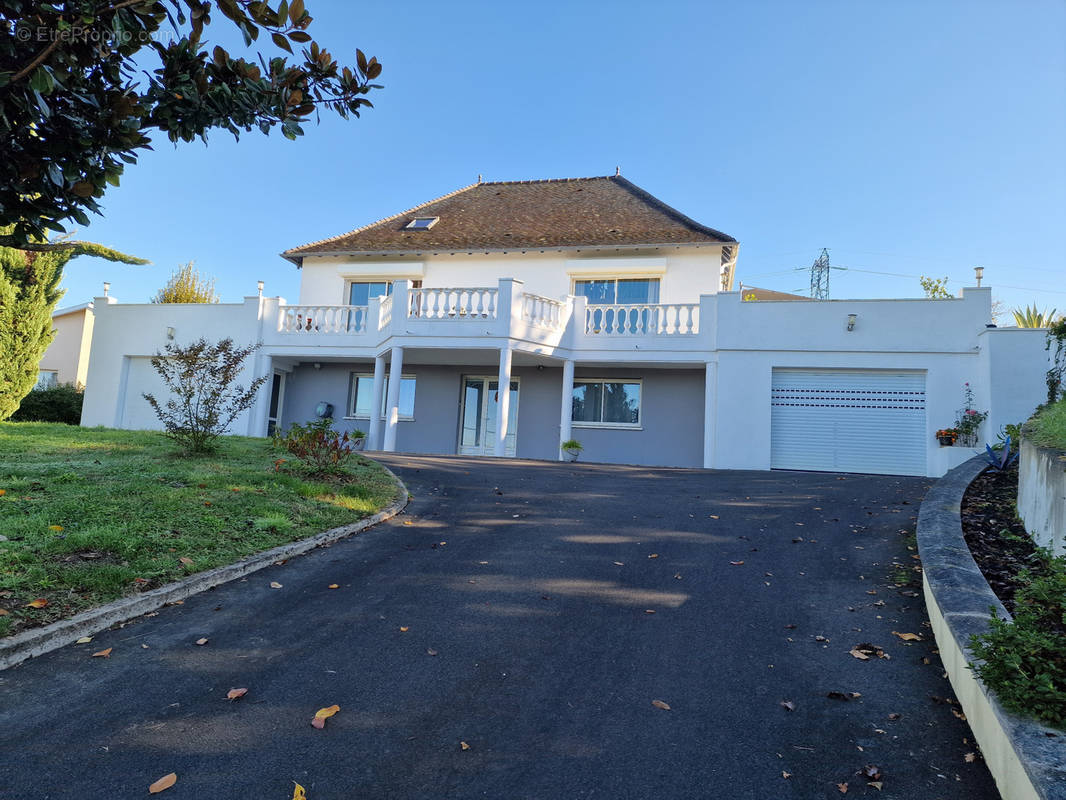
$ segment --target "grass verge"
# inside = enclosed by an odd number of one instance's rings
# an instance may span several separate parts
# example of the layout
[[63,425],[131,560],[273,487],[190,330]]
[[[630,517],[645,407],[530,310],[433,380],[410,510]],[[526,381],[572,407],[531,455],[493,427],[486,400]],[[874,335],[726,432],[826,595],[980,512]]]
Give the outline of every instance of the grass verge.
[[1044,447],[1066,450],[1066,397],[1042,409],[1030,420],[1025,425],[1025,437],[1033,444]]
[[[155,588],[192,573],[235,562],[242,557],[370,516],[394,499],[395,483],[380,466],[359,456],[344,474],[330,479],[274,469],[278,454],[266,440],[224,436],[217,454],[186,457],[159,433],[82,428],[48,423],[0,423],[0,533],[7,541],[0,541],[0,635],[9,635],[70,616],[113,599]],[[40,609],[26,605],[38,599],[48,601]]]

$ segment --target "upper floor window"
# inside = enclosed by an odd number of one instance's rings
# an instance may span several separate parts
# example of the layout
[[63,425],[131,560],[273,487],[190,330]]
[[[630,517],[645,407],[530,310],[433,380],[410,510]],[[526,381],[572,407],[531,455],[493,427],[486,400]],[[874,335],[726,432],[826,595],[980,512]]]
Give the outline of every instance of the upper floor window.
[[392,290],[392,284],[388,281],[377,281],[375,282],[352,282],[349,286],[349,291],[348,304],[356,306],[367,306],[371,297],[387,296],[391,294]]
[[582,279],[574,281],[574,295],[586,297],[589,305],[635,304],[658,304],[659,298],[660,278],[644,278],[626,279],[606,278],[604,279]]
[[[348,304],[355,306],[368,306],[370,298],[392,295],[392,281],[377,280],[379,281],[353,281],[348,284]],[[412,284],[413,288],[421,288],[422,280],[413,280]]]

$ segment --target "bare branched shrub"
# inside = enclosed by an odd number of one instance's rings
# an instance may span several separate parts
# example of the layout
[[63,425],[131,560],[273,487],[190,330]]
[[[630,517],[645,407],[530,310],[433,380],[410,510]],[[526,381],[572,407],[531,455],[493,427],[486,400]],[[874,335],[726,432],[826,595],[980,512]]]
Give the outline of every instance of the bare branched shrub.
[[142,394],[164,426],[165,434],[191,453],[205,453],[215,449],[217,438],[225,433],[236,418],[254,404],[256,393],[267,380],[265,376],[254,378],[247,388],[235,383],[244,368],[245,360],[260,347],[259,343],[239,348],[229,337],[213,344],[202,338],[185,346],[169,343],[150,360],[171,396],[162,403],[149,393]]

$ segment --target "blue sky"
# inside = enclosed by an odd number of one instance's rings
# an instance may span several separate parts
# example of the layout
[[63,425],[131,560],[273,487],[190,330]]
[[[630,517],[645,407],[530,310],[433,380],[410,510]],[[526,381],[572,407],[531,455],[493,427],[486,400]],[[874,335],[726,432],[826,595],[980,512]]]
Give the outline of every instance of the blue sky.
[[357,121],[326,117],[294,143],[279,135],[213,133],[208,146],[159,141],[104,199],[105,214],[79,235],[153,260],[149,267],[127,267],[80,257],[67,267],[65,306],[99,295],[104,279],[121,302],[145,302],[180,263],[193,259],[228,302],[254,292],[257,279],[266,281],[267,293],[298,299],[298,272],[276,254],[289,247],[349,230],[476,181],[607,175],[620,165],[623,175],[685,213],[740,240],[738,277],[747,284],[806,293],[809,263],[827,246],[833,263],[850,269],[831,273],[832,298],[919,296],[918,275],[948,276],[951,291],[973,283],[973,266],[985,266],[985,282],[1006,305],[1066,306],[1066,4],[1060,0],[897,2],[771,2],[379,3],[306,0],[315,21],[309,31],[344,63],[352,63],[357,45],[385,65],[374,108]]

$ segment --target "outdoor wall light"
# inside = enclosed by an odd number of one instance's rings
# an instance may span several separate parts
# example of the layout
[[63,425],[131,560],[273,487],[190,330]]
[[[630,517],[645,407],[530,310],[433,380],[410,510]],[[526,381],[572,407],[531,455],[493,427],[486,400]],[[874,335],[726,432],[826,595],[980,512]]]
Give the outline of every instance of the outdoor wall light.
[[262,296],[264,289],[264,281],[260,280],[257,282],[257,286],[258,296]]
[[313,362],[313,367],[316,371],[321,369],[321,363],[317,362]]
[[166,337],[168,341],[173,341],[175,337],[175,328],[168,326],[166,329]]
[[981,286],[981,282],[983,278],[983,267],[978,266],[974,268],[978,288]]
[[853,313],[849,313],[847,319],[847,331],[852,331],[854,330],[857,318],[857,314]]

